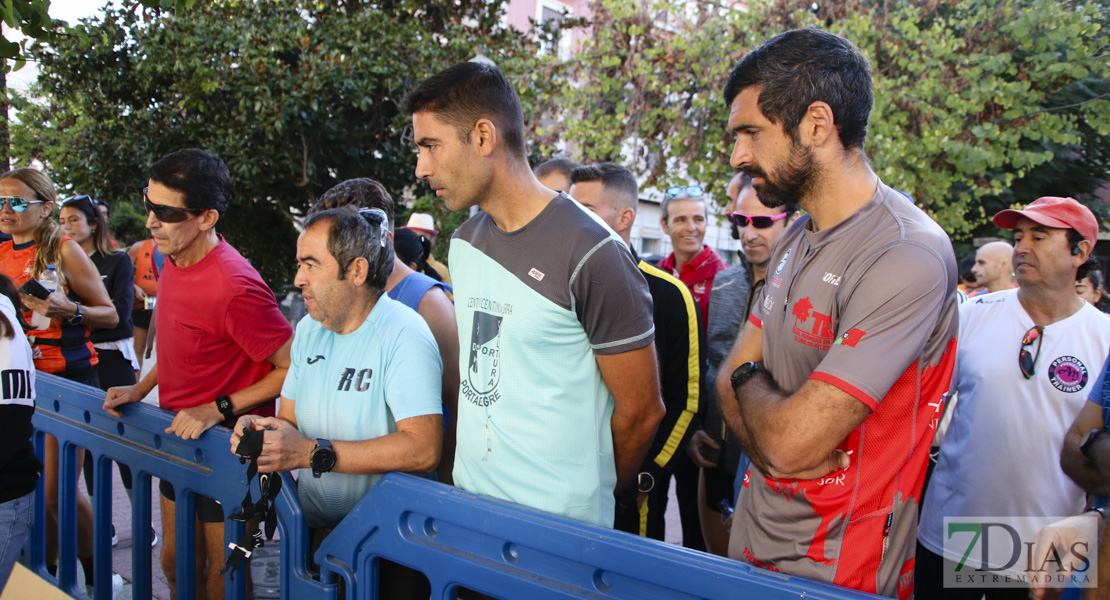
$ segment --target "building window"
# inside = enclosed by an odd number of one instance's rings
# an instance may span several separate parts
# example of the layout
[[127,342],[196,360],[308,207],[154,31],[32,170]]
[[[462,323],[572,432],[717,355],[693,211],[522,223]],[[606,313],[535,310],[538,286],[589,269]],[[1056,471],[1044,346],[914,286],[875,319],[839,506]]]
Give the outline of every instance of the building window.
[[[538,0],[536,20],[539,24],[551,22],[557,23],[568,17],[572,16],[573,11],[570,6],[556,0]],[[556,41],[544,40],[541,44],[541,51],[545,53],[553,53],[561,60],[568,60],[571,56],[571,37],[569,31],[563,31]]]

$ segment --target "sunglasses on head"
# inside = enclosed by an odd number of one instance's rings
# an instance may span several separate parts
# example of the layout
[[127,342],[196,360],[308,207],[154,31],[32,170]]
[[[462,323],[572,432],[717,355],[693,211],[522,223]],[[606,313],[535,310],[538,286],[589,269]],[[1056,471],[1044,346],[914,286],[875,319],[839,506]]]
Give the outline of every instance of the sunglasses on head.
[[197,214],[202,213],[209,209],[191,208],[182,208],[158,204],[151,202],[147,194],[149,187],[143,190],[144,207],[147,214],[153,213],[157,220],[164,223],[176,223],[184,221],[188,217],[188,213]]
[[[1035,373],[1034,369],[1036,361],[1039,356],[1044,327],[1042,326],[1035,326],[1026,332],[1022,340],[1021,349],[1019,355],[1019,367],[1023,375],[1027,379],[1032,378]],[[1034,344],[1037,346],[1035,354],[1031,352],[1029,348]]]
[[377,236],[380,235],[380,246],[384,248],[386,244],[386,236],[382,234],[381,230],[384,223],[388,222],[387,214],[382,210],[377,208],[363,208],[359,210],[359,215],[365,220],[373,226],[378,228]]
[[665,193],[669,197],[674,198],[684,194],[691,197],[700,197],[705,193],[701,186],[692,185],[690,186],[680,186],[668,188]]
[[729,217],[729,220],[738,227],[742,228],[750,225],[757,229],[762,229],[769,228],[776,221],[786,218],[789,214],[785,212],[773,216],[765,215],[748,215],[737,212],[733,212]]
[[43,203],[43,201],[37,200],[28,200],[21,197],[13,196],[0,196],[0,209],[1,211],[5,202],[15,213],[23,213],[32,204],[38,204]]
[[76,203],[77,202],[86,201],[93,205],[105,205],[107,204],[97,199],[95,199],[85,194],[79,194],[66,199],[62,202],[63,206],[72,202]]

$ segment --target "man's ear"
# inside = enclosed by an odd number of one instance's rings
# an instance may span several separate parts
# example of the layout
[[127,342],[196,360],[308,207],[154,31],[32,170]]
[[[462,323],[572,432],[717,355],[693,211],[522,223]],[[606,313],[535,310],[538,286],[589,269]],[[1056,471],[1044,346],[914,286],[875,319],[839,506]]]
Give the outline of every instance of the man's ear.
[[1077,267],[1087,262],[1091,254],[1092,246],[1090,242],[1085,239],[1078,242],[1078,252],[1072,256]]
[[824,145],[834,136],[839,140],[839,134],[835,124],[834,114],[830,106],[822,101],[815,101],[807,109],[798,127],[798,136],[803,145],[818,147]]
[[350,264],[347,269],[346,278],[350,280],[353,285],[360,286],[367,280],[369,268],[367,260],[362,257],[356,257]]
[[206,231],[215,227],[219,219],[219,213],[214,209],[209,209],[201,213],[199,219],[199,227],[201,231]]
[[481,156],[488,157],[493,151],[498,141],[498,133],[495,125],[488,119],[479,119],[471,133],[472,140]]
[[791,223],[801,216],[801,211],[795,211],[794,213],[785,219],[785,223],[784,227],[789,227]]
[[632,208],[624,208],[619,211],[617,220],[618,230],[623,230],[634,222],[636,213]]

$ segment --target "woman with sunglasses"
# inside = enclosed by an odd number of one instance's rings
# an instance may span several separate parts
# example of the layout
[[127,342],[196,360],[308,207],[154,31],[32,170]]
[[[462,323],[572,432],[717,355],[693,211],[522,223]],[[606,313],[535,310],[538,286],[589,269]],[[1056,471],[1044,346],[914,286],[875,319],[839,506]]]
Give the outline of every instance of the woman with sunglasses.
[[[57,266],[59,281],[58,288],[44,300],[21,293],[22,304],[27,308],[50,319],[49,325],[25,333],[34,350],[35,369],[94,387],[99,387],[96,352],[90,339],[90,328],[113,328],[120,321],[95,266],[77,242],[63,235],[60,227],[51,217],[57,198],[54,185],[44,173],[30,168],[19,168],[0,175],[0,230],[12,236],[12,240],[0,243],[0,272],[22,285],[30,279],[37,279],[50,263]],[[47,434],[45,448],[45,474],[47,521],[47,564],[52,564],[57,559],[58,447],[56,439]],[[87,500],[78,494],[78,556],[86,573],[86,583],[92,583],[92,510]],[[78,462],[83,461],[83,450],[78,450]]]

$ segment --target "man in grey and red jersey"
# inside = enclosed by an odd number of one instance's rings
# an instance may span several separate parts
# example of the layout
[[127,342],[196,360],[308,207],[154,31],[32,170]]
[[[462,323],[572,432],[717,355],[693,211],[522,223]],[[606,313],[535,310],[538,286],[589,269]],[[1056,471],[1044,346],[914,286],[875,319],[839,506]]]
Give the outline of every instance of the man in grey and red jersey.
[[760,201],[771,208],[796,200],[806,213],[788,228],[772,255],[765,285],[717,380],[722,413],[753,462],[738,499],[728,555],[762,567],[891,597],[906,598],[912,594],[917,509],[940,400],[951,378],[956,342],[956,262],[947,235],[905,195],[881,183],[863,151],[873,98],[869,61],[848,41],[815,28],[782,33],[746,55],[735,67],[725,87],[730,129],[737,137],[730,163],[751,176]]

